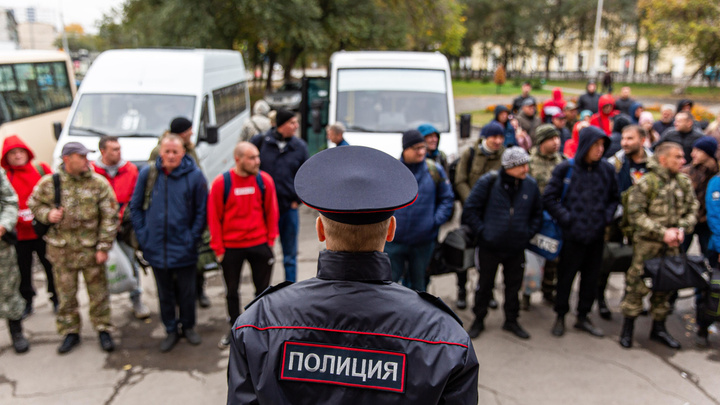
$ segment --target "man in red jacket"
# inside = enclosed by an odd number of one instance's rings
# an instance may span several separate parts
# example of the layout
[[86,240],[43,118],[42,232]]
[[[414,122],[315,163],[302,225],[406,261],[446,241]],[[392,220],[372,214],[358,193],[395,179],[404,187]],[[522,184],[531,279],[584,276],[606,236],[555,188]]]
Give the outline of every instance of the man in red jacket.
[[[240,299],[238,291],[241,279],[241,270],[243,262],[247,259],[251,267],[256,296],[264,291],[270,284],[274,259],[272,248],[279,232],[278,227],[279,212],[274,181],[270,175],[260,170],[260,156],[257,147],[248,142],[240,142],[234,150],[235,167],[214,179],[209,195],[207,220],[211,236],[210,245],[222,266],[226,289],[226,296],[230,327],[240,315]],[[231,330],[221,339],[219,346],[222,350],[230,344]]]
[[614,110],[615,103],[614,99],[611,95],[607,94],[600,97],[599,100],[598,107],[599,111],[591,116],[590,123],[592,125],[601,128],[609,137],[612,132],[612,117],[618,114],[618,110]]
[[[123,221],[123,215],[131,199],[138,176],[138,169],[133,163],[122,160],[121,155],[121,147],[118,138],[113,136],[102,136],[99,142],[99,149],[101,156],[92,165],[94,171],[107,179],[114,191],[119,205],[119,216],[121,224],[129,221]],[[150,316],[150,310],[142,301],[141,297],[142,291],[139,284],[140,276],[134,254],[134,249],[121,240],[122,235],[118,234],[118,243],[133,265],[135,276],[138,281],[138,288],[130,292],[130,296],[135,317],[139,319],[144,319]]]
[[46,163],[31,163],[34,158],[34,154],[26,144],[16,135],[11,135],[4,140],[0,164],[6,171],[9,180],[18,195],[19,208],[16,228],[18,241],[15,246],[19,270],[21,274],[20,293],[26,303],[23,318],[29,316],[33,311],[33,298],[36,294],[32,284],[32,270],[33,252],[36,252],[46,273],[47,281],[47,291],[53,304],[54,312],[58,307],[58,300],[55,289],[51,263],[45,257],[46,244],[42,238],[38,238],[31,225],[33,216],[27,205],[27,201],[34,187],[43,175],[53,173]]

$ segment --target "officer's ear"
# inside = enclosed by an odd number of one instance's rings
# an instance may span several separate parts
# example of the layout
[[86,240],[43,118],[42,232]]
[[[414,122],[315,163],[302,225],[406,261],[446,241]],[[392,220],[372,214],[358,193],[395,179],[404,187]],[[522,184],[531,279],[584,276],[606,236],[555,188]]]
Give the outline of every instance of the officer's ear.
[[321,242],[325,242],[326,238],[325,234],[324,225],[319,215],[316,220],[316,229],[318,240]]
[[394,238],[395,233],[396,229],[396,219],[393,215],[390,219],[390,221],[387,232],[386,239],[387,242],[391,242]]

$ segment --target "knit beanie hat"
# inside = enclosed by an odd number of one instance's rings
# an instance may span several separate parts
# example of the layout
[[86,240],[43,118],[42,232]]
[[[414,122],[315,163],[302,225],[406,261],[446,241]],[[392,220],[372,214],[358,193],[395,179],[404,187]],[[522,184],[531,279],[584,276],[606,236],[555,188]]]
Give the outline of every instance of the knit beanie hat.
[[553,124],[544,124],[537,127],[535,135],[537,145],[541,145],[545,141],[554,137],[558,137],[560,136],[559,132]]
[[418,130],[412,129],[403,132],[402,136],[402,140],[403,150],[407,149],[419,143],[426,142],[423,136]]
[[697,148],[701,150],[706,153],[706,154],[714,159],[718,148],[718,142],[714,137],[710,136],[703,136],[696,141],[693,145],[693,148]]
[[276,127],[278,128],[291,119],[295,116],[295,114],[287,110],[283,109],[278,109],[276,115]]
[[495,136],[499,135],[504,136],[505,134],[503,127],[497,122],[492,122],[482,127],[480,134],[480,138],[486,138],[491,136]]
[[170,132],[174,134],[180,134],[184,132],[192,127],[192,122],[184,117],[177,117],[171,121],[170,128]]
[[508,169],[529,163],[530,159],[528,153],[522,148],[517,146],[513,146],[505,150],[501,158],[501,164],[504,169]]

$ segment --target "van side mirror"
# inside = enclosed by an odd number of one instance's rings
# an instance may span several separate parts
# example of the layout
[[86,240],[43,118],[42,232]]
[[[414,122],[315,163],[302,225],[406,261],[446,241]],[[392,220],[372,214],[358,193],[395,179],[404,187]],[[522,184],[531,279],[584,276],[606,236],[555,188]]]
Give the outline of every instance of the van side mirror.
[[53,125],[54,137],[55,135],[56,140],[60,140],[59,139],[62,129],[62,123],[60,122],[54,122]]
[[209,144],[213,145],[217,143],[219,139],[218,134],[218,127],[216,126],[206,126],[205,129],[205,133],[203,138],[198,141],[203,141]]

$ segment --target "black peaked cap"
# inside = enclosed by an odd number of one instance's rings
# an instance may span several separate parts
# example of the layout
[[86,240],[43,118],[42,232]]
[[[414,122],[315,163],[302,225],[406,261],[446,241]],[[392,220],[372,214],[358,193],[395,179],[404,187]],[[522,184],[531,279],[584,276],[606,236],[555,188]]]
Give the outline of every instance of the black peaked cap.
[[355,225],[378,223],[391,217],[394,211],[412,204],[417,197],[418,189],[417,182],[414,176],[402,162],[383,152],[375,149],[361,146],[346,146],[338,148],[332,148],[318,153],[306,161],[300,168],[295,177],[295,190],[300,199],[308,206],[321,212],[323,216],[338,222]]

